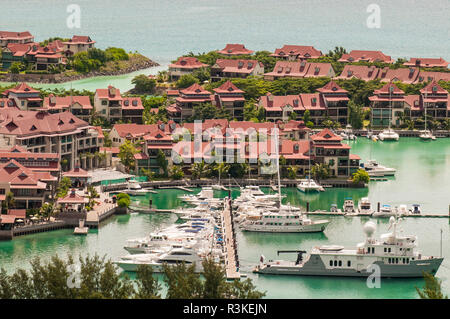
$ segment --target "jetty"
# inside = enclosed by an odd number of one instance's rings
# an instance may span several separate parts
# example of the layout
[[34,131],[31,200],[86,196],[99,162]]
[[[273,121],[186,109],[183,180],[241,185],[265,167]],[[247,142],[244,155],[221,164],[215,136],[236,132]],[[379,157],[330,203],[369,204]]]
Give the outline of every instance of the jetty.
[[232,212],[231,199],[227,199],[222,212],[222,222],[224,241],[225,265],[227,279],[233,280],[236,279],[240,279],[239,264],[237,250],[237,245],[234,227]]

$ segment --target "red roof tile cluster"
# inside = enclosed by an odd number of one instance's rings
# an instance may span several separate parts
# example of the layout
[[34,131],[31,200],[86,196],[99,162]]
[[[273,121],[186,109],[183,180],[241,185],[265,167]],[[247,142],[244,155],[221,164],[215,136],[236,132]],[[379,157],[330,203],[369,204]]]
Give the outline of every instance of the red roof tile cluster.
[[292,107],[293,111],[316,110],[325,110],[326,106],[322,96],[318,93],[302,93],[298,95],[276,96],[269,93],[260,98],[260,105],[265,108],[266,111],[282,111],[284,107],[288,106]]
[[138,110],[143,110],[144,108],[142,104],[142,101],[140,97],[124,97],[122,101],[122,109],[125,110],[129,109]]
[[17,94],[28,94],[32,93],[37,94],[41,93],[37,90],[31,87],[27,84],[24,82],[22,82],[15,87],[11,89],[5,90],[3,93],[4,96],[8,96],[9,92]]
[[63,173],[62,175],[65,177],[71,177],[78,178],[82,177],[83,178],[87,178],[91,176],[91,174],[87,171],[79,167],[76,167],[71,170]]
[[333,133],[330,129],[326,128],[314,135],[310,136],[310,139],[315,142],[340,142],[342,139],[343,138]]
[[220,54],[232,56],[235,55],[241,55],[252,54],[254,51],[246,49],[244,45],[245,44],[226,44],[226,46],[224,49],[217,51]]
[[337,61],[340,62],[358,62],[362,61],[371,62],[375,62],[394,63],[395,61],[391,59],[391,56],[388,56],[384,54],[380,51],[358,50],[353,50],[348,54],[343,54],[342,57]]
[[97,42],[95,41],[94,41],[88,36],[84,36],[74,35],[69,41],[65,42],[62,43],[65,44],[86,44],[92,44]]
[[426,94],[443,94],[448,95],[448,91],[444,89],[438,84],[436,80],[434,80],[419,91],[421,92],[419,93]]
[[378,68],[374,66],[354,65],[345,65],[343,70],[340,75],[335,78],[336,79],[349,79],[356,78],[365,81],[373,80],[377,78],[379,72]]
[[236,87],[232,82],[228,80],[220,86],[217,88],[212,90],[218,94],[244,94],[245,92]]
[[297,59],[301,59],[316,58],[320,57],[322,54],[322,52],[316,49],[312,46],[289,45],[284,45],[281,49],[276,49],[274,53],[270,55],[272,56],[281,58],[286,57],[293,57]]

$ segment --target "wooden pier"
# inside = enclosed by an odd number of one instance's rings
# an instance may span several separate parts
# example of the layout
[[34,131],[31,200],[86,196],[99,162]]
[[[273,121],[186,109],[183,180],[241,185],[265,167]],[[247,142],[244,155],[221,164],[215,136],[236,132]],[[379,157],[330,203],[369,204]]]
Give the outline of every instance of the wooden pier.
[[230,200],[227,200],[223,210],[222,217],[222,223],[224,239],[225,264],[226,272],[227,279],[233,280],[236,279],[240,279],[239,264],[237,253],[237,245],[235,236],[233,219],[231,209]]

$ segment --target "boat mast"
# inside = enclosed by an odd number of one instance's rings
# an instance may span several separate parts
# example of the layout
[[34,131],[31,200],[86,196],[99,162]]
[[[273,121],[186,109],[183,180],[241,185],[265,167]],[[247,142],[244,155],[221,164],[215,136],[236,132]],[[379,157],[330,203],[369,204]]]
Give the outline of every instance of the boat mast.
[[278,194],[280,205],[281,208],[281,188],[280,184],[281,184],[280,180],[280,176],[279,159],[279,148],[278,133],[278,129],[275,124],[274,131],[275,140],[276,154],[277,169],[278,185]]
[[427,87],[425,90],[425,99],[424,103],[425,109],[425,132],[423,133],[426,133],[427,127],[427,106],[426,108],[427,104],[426,100],[427,98]]

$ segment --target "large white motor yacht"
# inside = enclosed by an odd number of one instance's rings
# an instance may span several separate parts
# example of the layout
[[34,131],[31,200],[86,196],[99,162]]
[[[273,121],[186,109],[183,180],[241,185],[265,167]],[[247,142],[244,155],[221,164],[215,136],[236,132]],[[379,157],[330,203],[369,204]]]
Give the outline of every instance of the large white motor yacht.
[[389,168],[379,164],[375,159],[372,159],[367,161],[367,162],[363,164],[363,167],[366,171],[371,177],[376,176],[394,176],[396,172],[396,168]]
[[317,183],[312,179],[310,178],[306,178],[308,179],[302,179],[298,185],[297,184],[297,189],[305,193],[312,192],[318,192],[323,190],[323,187]]
[[378,134],[378,138],[383,141],[398,141],[399,139],[399,134],[394,131],[394,130],[390,128],[384,130],[380,133]]

